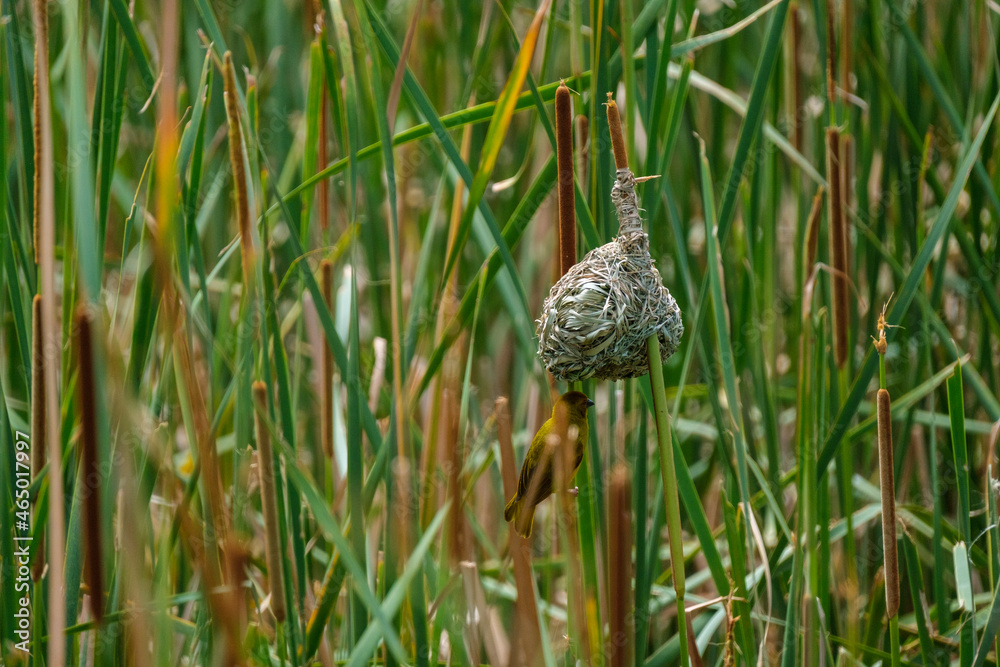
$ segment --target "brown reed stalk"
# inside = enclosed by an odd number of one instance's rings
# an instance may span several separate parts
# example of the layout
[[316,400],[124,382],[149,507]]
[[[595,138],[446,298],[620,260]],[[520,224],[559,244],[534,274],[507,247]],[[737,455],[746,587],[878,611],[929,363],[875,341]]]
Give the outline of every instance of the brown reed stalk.
[[[334,363],[330,346],[323,345],[321,356],[321,408],[320,413],[321,423],[320,427],[322,452],[332,461],[332,466],[337,465],[333,455],[333,381]],[[333,304],[333,269],[332,264],[327,258],[321,262],[321,286],[323,299],[327,308],[332,312]]]
[[[35,0],[31,2],[32,18],[36,36],[35,63],[36,87],[35,138],[37,193],[34,203],[37,214],[35,257],[39,267],[40,292],[43,297],[42,312],[43,354],[46,348],[53,350],[46,357],[44,365],[45,446],[50,469],[47,530],[48,534],[46,556],[49,563],[56,565],[48,570],[47,620],[48,641],[46,660],[47,667],[64,667],[66,659],[65,619],[66,615],[65,580],[62,566],[65,554],[65,522],[61,440],[59,436],[59,406],[58,373],[61,359],[58,350],[60,326],[57,313],[55,283],[55,208],[54,163],[49,75],[47,4],[44,0]],[[54,344],[49,348],[46,342]]]
[[826,157],[827,179],[830,186],[828,201],[829,219],[828,217],[830,256],[832,268],[833,303],[832,316],[835,359],[839,368],[843,368],[847,360],[848,352],[848,331],[850,314],[848,304],[849,299],[846,248],[846,227],[843,208],[843,196],[841,178],[839,129],[829,126],[826,130]]
[[555,97],[555,116],[558,176],[557,181],[559,229],[559,258],[560,276],[565,275],[576,262],[577,248],[575,211],[572,103],[570,90],[562,83],[557,89]]
[[[849,219],[851,211],[855,202],[855,143],[851,134],[842,134],[840,151],[841,173],[842,210],[845,222]],[[851,249],[849,236],[845,236],[845,250],[848,265],[850,265]]]
[[824,186],[820,185],[817,189],[806,224],[806,235],[804,241],[806,252],[806,262],[804,266],[803,277],[807,281],[815,266],[818,244],[819,226],[821,215],[824,191]]
[[842,4],[841,23],[841,29],[840,68],[839,72],[841,81],[840,86],[845,93],[850,93],[852,88],[850,79],[852,54],[851,51],[851,32],[854,19],[853,4],[853,0],[843,0]]
[[[567,589],[573,633],[579,642],[580,658],[583,664],[589,664],[592,652],[591,634],[586,615],[587,604],[585,600],[583,585],[583,570],[580,558],[580,549],[574,500],[571,496],[569,485],[571,481],[575,462],[575,443],[578,437],[577,427],[570,427],[567,406],[557,401],[553,414],[554,430],[547,436],[546,451],[543,455],[540,470],[547,465],[546,456],[551,457],[553,487],[556,492],[558,507],[557,520],[559,536],[565,545],[567,568]],[[537,487],[541,481],[541,475],[534,475],[526,496],[530,498],[536,497]]]
[[227,543],[228,521],[222,487],[216,443],[201,384],[197,380],[198,374],[192,352],[188,344],[187,331],[182,311],[179,311],[173,336],[176,361],[188,393],[188,400],[192,410],[193,436],[201,469],[201,483],[205,506],[206,539],[208,543],[205,550],[208,561],[204,570],[206,581],[215,582],[215,586],[225,586],[228,580],[219,558],[219,547]]
[[856,197],[855,172],[856,156],[856,145],[852,136],[844,133],[841,137],[841,195],[842,203],[841,207],[844,224],[844,249],[845,267],[853,266],[853,249],[848,226],[852,211],[855,207]]
[[244,289],[251,289],[255,256],[250,217],[246,174],[244,164],[243,146],[235,74],[231,52],[227,51],[224,56],[224,95],[228,124],[228,132],[231,163],[235,193],[237,220],[241,243]]
[[461,474],[462,462],[459,439],[459,411],[456,387],[449,385],[443,389],[442,400],[441,425],[443,436],[444,471],[447,476],[449,494],[451,501],[449,546],[452,564],[456,566],[466,558],[466,545],[464,537],[464,506],[461,485]]
[[90,592],[91,612],[97,622],[101,623],[103,619],[103,585],[102,526],[100,504],[102,480],[102,475],[99,461],[95,371],[93,342],[93,319],[84,305],[75,311],[73,332],[76,342],[79,363],[78,398],[81,426],[80,440],[81,474],[78,484],[82,485],[80,492],[83,501],[85,557],[84,578]]
[[255,410],[258,468],[263,518],[265,527],[265,554],[271,598],[271,606],[275,617],[280,624],[286,617],[284,582],[282,574],[281,543],[282,537],[279,530],[276,487],[275,458],[270,436],[264,417],[267,413],[267,387],[264,382],[258,381],[252,385],[252,391]]
[[[42,323],[42,295],[36,294],[33,300],[32,330],[32,366],[31,411],[31,435],[33,442],[31,453],[32,478],[36,480],[40,477],[46,461],[45,443],[46,423],[45,401],[44,342]],[[46,561],[43,556],[45,552],[44,541],[44,531],[40,531],[38,539],[34,546],[34,559],[32,569],[33,580],[37,583],[41,578],[45,568]]]
[[[42,196],[42,171],[39,167],[42,161],[42,86],[47,86],[48,19],[45,0],[38,0],[32,5],[37,5],[39,10],[35,14],[35,65],[33,105],[35,122],[33,127],[35,172],[33,182],[33,247],[32,251],[36,264],[39,262],[39,250],[41,246],[41,236],[40,215]],[[40,75],[44,75],[45,81],[40,83]],[[49,95],[47,89],[44,94]]]
[[624,667],[631,664],[632,647],[629,638],[634,637],[634,622],[630,622],[630,612],[633,606],[631,581],[632,575],[632,540],[631,483],[628,468],[624,463],[618,463],[611,474],[608,520],[610,544],[608,565],[609,617],[609,637],[611,644],[608,651],[610,667]]
[[[541,634],[537,618],[537,606],[531,568],[531,551],[530,542],[518,534],[513,523],[509,524],[509,549],[513,562],[515,583],[517,590],[515,622],[514,630],[511,636],[519,639],[511,648],[511,664],[520,664],[531,665],[539,661],[542,646]],[[517,469],[513,449],[508,398],[500,397],[495,400],[495,411],[497,423],[497,434],[501,458],[501,467],[504,497],[513,497],[517,491]],[[523,652],[522,663],[515,662],[519,652]]]

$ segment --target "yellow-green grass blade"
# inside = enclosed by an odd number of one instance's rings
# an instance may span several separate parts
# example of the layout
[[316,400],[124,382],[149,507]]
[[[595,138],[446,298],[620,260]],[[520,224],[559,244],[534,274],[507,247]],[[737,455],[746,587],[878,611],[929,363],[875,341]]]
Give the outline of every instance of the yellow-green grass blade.
[[970,484],[971,471],[969,465],[966,438],[964,402],[961,368],[961,363],[956,363],[956,368],[947,381],[947,397],[950,420],[951,443],[958,491],[958,513],[957,518],[965,544],[974,544],[971,526]]

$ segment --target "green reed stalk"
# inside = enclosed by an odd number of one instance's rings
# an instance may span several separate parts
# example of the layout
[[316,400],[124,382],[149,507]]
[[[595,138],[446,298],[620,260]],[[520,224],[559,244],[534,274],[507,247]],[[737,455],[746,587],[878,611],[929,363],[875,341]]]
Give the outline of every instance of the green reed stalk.
[[[653,334],[647,340],[647,354],[649,362],[649,373],[657,432],[657,439],[663,480],[664,498],[675,592],[678,624],[678,637],[682,665],[689,664],[688,638],[685,608],[685,580],[683,546],[681,529],[680,506],[677,490],[676,474],[671,441],[671,425],[664,385],[659,341],[657,335]],[[621,122],[616,103],[609,98],[606,107],[616,168],[629,168]]]

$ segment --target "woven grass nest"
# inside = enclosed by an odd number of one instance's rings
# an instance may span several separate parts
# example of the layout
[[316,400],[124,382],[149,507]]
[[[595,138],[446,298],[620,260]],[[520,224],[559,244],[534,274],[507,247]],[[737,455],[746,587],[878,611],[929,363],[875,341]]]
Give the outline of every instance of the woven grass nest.
[[637,180],[628,168],[618,169],[612,196],[619,222],[619,236],[612,241],[591,251],[553,286],[543,304],[541,316],[536,322],[539,339],[539,355],[548,371],[559,380],[576,381],[591,378],[614,380],[644,376],[650,371],[645,340],[655,332],[658,337],[662,360],[666,361],[677,350],[683,331],[681,314],[675,301],[663,284],[649,252],[647,234],[643,231],[635,188]]

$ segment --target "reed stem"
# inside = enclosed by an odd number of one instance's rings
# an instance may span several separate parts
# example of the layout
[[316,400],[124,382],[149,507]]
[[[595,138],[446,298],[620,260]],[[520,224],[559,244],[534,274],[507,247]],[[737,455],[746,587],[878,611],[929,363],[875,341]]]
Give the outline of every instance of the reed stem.
[[660,356],[659,342],[657,336],[653,335],[647,339],[647,347],[650,364],[650,381],[653,399],[661,473],[662,477],[671,562],[676,600],[678,627],[678,636],[682,665],[689,665],[689,652],[686,626],[685,599],[685,576],[680,511],[671,439],[671,422],[667,406]]
[[[45,437],[46,431],[44,352],[44,341],[42,323],[42,296],[36,294],[33,300],[32,331],[32,362],[31,409],[31,433],[35,444],[31,449],[32,478],[38,480],[46,463]],[[37,583],[41,578],[46,565],[44,541],[44,531],[38,531],[38,541],[34,546],[34,559],[32,569],[33,580]],[[37,504],[38,497],[34,500]]]
[[[671,441],[671,425],[665,392],[658,335],[654,333],[647,340],[647,350],[649,373],[657,432],[668,534],[675,591],[678,626],[678,638],[682,665],[690,664],[685,606],[685,576],[679,500],[677,490],[676,473]],[[609,92],[606,106],[616,169],[628,169],[628,162],[618,109]],[[643,618],[636,622],[644,622]]]

